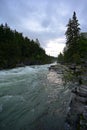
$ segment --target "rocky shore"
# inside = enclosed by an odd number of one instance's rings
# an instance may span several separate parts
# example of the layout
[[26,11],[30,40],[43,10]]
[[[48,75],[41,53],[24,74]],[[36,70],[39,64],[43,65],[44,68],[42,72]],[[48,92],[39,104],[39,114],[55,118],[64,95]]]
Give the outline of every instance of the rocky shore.
[[72,90],[73,95],[72,99],[70,103],[70,109],[67,115],[66,122],[67,125],[66,130],[87,130],[87,86],[83,85],[81,85],[80,87],[79,85],[79,89],[77,86],[77,90]]
[[69,106],[69,111],[68,111],[65,123],[65,130],[87,130],[87,65],[83,64],[84,65],[77,66],[73,65],[69,65],[67,66],[61,65],[51,66],[49,69],[57,71],[57,73],[61,73],[63,74],[67,72],[67,75],[69,71],[72,75],[73,74],[71,83],[72,87],[71,88],[72,96]]

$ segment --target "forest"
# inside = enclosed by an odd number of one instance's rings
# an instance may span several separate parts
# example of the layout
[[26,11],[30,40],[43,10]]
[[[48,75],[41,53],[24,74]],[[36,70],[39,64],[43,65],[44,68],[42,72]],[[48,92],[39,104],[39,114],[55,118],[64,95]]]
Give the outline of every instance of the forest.
[[45,50],[41,47],[40,46],[39,40],[37,38],[36,41],[32,40],[31,41],[28,37],[24,37],[22,33],[20,33],[15,30],[10,29],[10,28],[6,22],[5,25],[1,24],[0,27],[0,69],[7,69],[16,67],[20,66],[31,65],[37,65],[51,63],[53,61],[54,57],[48,56],[45,52]]
[[76,13],[77,12],[74,12],[72,18],[70,18],[68,23],[66,27],[67,27],[67,29],[65,33],[66,37],[66,45],[63,51],[63,53],[60,53],[58,56],[58,62],[65,63],[73,64],[71,63],[77,64],[81,64],[83,62],[87,62],[87,32],[81,33],[80,25],[77,18]]

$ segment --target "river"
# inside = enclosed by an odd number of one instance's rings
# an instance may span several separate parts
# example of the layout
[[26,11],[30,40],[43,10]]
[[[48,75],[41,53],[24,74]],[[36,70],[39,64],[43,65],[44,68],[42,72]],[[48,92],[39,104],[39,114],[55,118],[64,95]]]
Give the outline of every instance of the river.
[[6,70],[0,71],[0,130],[64,130],[64,123],[67,111],[68,111],[68,107],[70,99],[70,90],[68,85],[64,85],[62,79],[62,74],[58,74],[54,71],[49,71],[48,67],[51,65],[42,65],[40,66],[30,66],[15,68],[16,69]]

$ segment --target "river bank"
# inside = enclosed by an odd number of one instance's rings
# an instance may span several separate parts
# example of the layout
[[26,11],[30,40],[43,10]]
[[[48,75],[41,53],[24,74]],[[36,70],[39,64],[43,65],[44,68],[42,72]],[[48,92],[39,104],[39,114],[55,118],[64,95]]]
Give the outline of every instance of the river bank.
[[[48,69],[52,69],[56,71],[58,72],[56,73],[61,73],[65,75],[64,77],[65,79],[65,83],[70,82],[70,88],[72,93],[71,96],[72,97],[69,105],[69,110],[67,114],[65,125],[65,130],[87,130],[87,67],[86,65],[78,66],[71,66],[73,65],[66,66],[58,64],[59,65],[53,66],[52,66]],[[67,75],[66,73],[67,71]],[[70,80],[72,81],[69,81]]]

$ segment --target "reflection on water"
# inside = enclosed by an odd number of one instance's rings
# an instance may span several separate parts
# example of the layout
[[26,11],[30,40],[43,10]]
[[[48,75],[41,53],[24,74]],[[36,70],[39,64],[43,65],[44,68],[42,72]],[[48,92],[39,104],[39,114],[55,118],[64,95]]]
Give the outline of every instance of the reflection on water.
[[66,114],[68,106],[69,100],[70,91],[67,86],[63,86],[62,77],[62,75],[52,71],[49,72],[48,69],[49,65],[46,65],[42,66],[38,66],[24,67],[10,70],[6,71],[1,71],[0,74],[0,130],[64,130],[64,121]]

